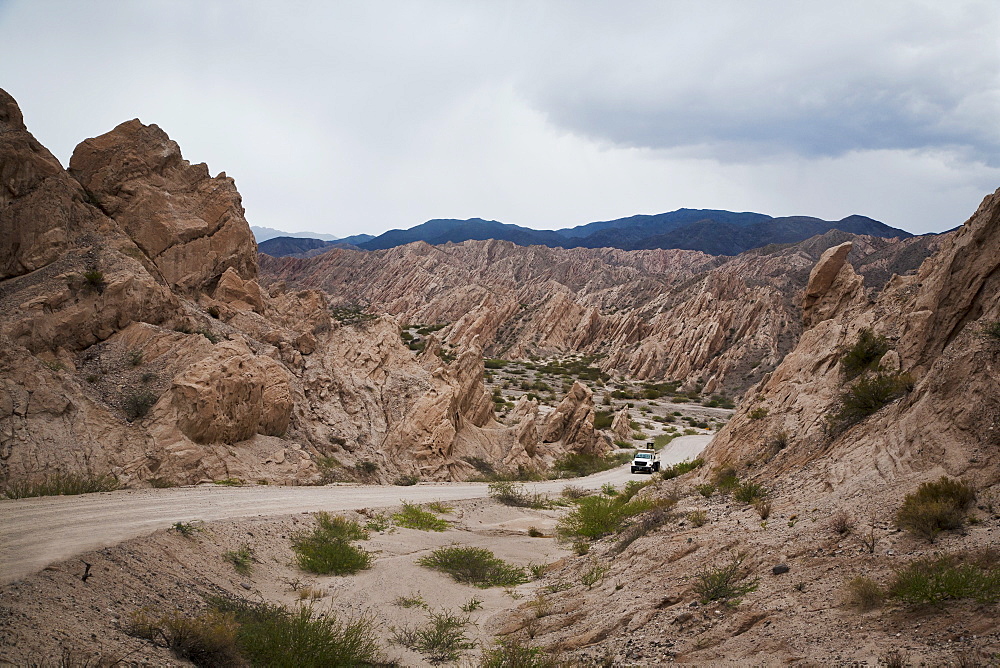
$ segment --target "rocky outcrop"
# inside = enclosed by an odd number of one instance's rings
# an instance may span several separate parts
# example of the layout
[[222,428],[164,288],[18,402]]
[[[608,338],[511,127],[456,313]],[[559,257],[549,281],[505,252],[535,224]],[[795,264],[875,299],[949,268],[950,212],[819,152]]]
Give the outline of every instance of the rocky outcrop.
[[554,411],[549,415],[541,432],[541,440],[545,443],[560,441],[574,444],[574,450],[586,454],[602,455],[606,453],[609,445],[606,438],[600,437],[594,429],[594,412],[593,393],[586,385],[579,381],[575,381],[572,387]]
[[233,268],[241,279],[250,280],[256,277],[256,244],[245,218],[240,196],[233,180],[222,173],[212,178],[205,163],[192,165],[182,158],[179,147],[156,125],[145,125],[136,119],[123,123],[110,132],[79,144],[70,161],[70,172],[102,210],[116,221],[153,263],[171,286],[185,294],[212,291],[227,268]]
[[[846,497],[861,498],[883,486],[911,488],[915,482],[944,474],[969,477],[978,485],[987,486],[1000,481],[995,449],[1000,443],[1000,382],[995,371],[1000,355],[997,339],[986,332],[1000,317],[1000,190],[986,198],[975,215],[958,230],[946,236],[939,251],[924,262],[915,276],[893,278],[882,292],[870,298],[849,262],[836,269],[831,258],[813,272],[809,293],[817,297],[807,312],[811,326],[774,372],[751,391],[756,401],[746,403],[713,443],[706,455],[716,464],[731,463],[763,467],[764,471],[783,472],[804,470],[801,479]],[[841,398],[859,382],[845,375],[841,361],[845,352],[857,343],[864,329],[884,338],[890,349],[873,369],[859,378],[877,377],[898,382],[905,391],[853,425],[836,422]]]
[[631,428],[631,418],[628,407],[625,407],[616,412],[612,421],[611,430],[618,440],[625,441],[629,441],[633,432]]
[[0,482],[26,480],[57,472],[112,473],[129,486],[154,478],[185,484],[230,477],[298,484],[338,478],[391,481],[404,472],[439,481],[470,476],[478,459],[500,469],[540,469],[564,452],[590,445],[594,430],[568,426],[553,443],[539,443],[538,404],[527,404],[519,420],[506,427],[494,421],[492,400],[483,383],[482,352],[473,336],[453,361],[433,335],[419,356],[402,344],[399,321],[391,317],[341,322],[332,317],[328,297],[317,290],[292,290],[273,280],[265,293],[257,282],[256,250],[233,181],[223,175],[211,178],[205,165],[190,165],[162,129],[131,121],[76,148],[69,173],[27,133],[16,105],[4,92],[0,96],[0,229],[9,240],[0,253]]
[[473,241],[432,247],[420,242],[384,251],[366,252],[337,249],[309,259],[260,257],[265,281],[288,281],[307,287],[322,287],[340,303],[353,302],[373,313],[388,312],[409,323],[451,323],[441,332],[446,343],[462,348],[476,338],[489,356],[520,357],[578,352],[598,357],[602,369],[645,379],[676,379],[690,388],[699,383],[710,392],[740,393],[771,371],[792,348],[802,329],[801,293],[818,258],[827,249],[851,240],[850,256],[872,288],[882,289],[889,269],[900,272],[914,270],[937,238],[921,238],[902,241],[861,237],[835,231],[794,246],[759,249],[734,258],[714,258],[697,252],[677,250],[625,251],[614,249],[557,249],[519,246],[501,241]]

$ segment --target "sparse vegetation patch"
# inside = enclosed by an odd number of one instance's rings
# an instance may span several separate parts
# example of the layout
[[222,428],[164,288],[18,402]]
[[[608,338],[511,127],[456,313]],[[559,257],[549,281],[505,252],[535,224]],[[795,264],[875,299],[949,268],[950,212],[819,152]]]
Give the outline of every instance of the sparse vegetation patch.
[[879,363],[890,347],[888,341],[884,336],[875,334],[871,329],[865,328],[859,334],[858,340],[844,352],[840,361],[842,374],[848,381],[868,371],[877,369]]
[[396,525],[401,527],[426,531],[436,531],[441,532],[446,530],[450,526],[449,522],[436,516],[434,513],[423,509],[419,505],[403,502],[401,510],[393,515],[392,518]]
[[897,513],[897,522],[900,527],[932,542],[940,531],[962,528],[965,518],[965,512],[977,500],[974,488],[964,481],[951,479],[943,476],[939,481],[922,484],[917,491],[905,497],[903,504]]
[[292,536],[292,549],[298,566],[305,571],[320,574],[348,575],[369,568],[373,559],[370,553],[353,545],[351,541],[367,539],[370,534],[355,522],[342,517],[331,517],[327,512],[316,513],[316,526],[311,530],[302,531]]
[[9,499],[13,499],[46,496],[71,495],[99,492],[113,491],[120,488],[120,482],[112,475],[101,475],[66,473],[54,473],[38,479],[21,482],[12,482],[5,485],[2,489],[2,496]]
[[482,588],[497,586],[512,587],[530,581],[524,568],[512,565],[498,558],[489,549],[460,546],[450,546],[437,549],[433,553],[418,560],[419,565],[446,573],[458,582],[469,584]]

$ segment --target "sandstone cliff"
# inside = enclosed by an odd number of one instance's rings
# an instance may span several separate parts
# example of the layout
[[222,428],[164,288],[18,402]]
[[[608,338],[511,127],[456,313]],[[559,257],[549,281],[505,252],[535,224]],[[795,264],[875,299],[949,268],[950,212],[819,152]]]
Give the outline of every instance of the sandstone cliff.
[[404,473],[431,479],[465,478],[476,471],[467,459],[481,459],[498,468],[542,468],[566,450],[602,451],[604,443],[593,431],[591,398],[580,397],[573,411],[576,421],[556,442],[541,444],[531,414],[509,428],[494,422],[492,401],[483,384],[482,355],[470,340],[467,351],[449,365],[430,348],[419,358],[402,343],[398,321],[388,317],[346,325],[331,317],[327,296],[317,291],[288,290],[277,284],[264,291],[257,282],[257,252],[233,179],[184,160],[178,147],[159,127],[132,120],[76,148],[68,171],[28,133],[14,100],[0,90],[0,275],[0,482],[23,481],[58,472],[112,473],[128,485],[154,479],[185,483],[226,478],[302,483],[333,479],[390,481]]
[[[803,303],[806,328],[796,348],[750,394],[754,399],[746,403],[706,453],[715,464],[733,463],[777,474],[806,469],[797,479],[847,497],[862,499],[887,485],[899,496],[921,480],[947,475],[967,477],[983,488],[1000,482],[996,453],[1000,440],[1000,381],[995,369],[1000,361],[1000,339],[994,334],[1000,315],[1000,191],[985,198],[978,210],[959,230],[943,238],[941,250],[924,262],[916,275],[892,278],[885,290],[876,295],[867,294],[844,246],[830,249],[813,269]],[[885,383],[890,389],[883,407],[866,416],[844,419],[843,397],[865,391],[863,381]],[[863,335],[885,343],[868,369],[852,377],[845,363],[845,353],[856,348]]]
[[283,280],[328,291],[337,303],[354,303],[374,313],[391,313],[405,322],[450,323],[443,332],[446,342],[461,347],[476,338],[489,355],[513,358],[579,352],[597,356],[602,369],[645,379],[672,379],[713,392],[740,393],[777,365],[802,333],[798,292],[804,288],[810,269],[825,249],[853,238],[852,259],[860,264],[870,288],[879,290],[891,274],[915,269],[938,242],[934,237],[898,241],[855,236],[836,231],[793,246],[758,249],[734,258],[715,258],[699,252],[678,250],[556,249],[537,246],[524,248],[502,241],[472,241],[433,247],[420,242],[384,251],[370,252],[336,249],[310,259],[260,257],[265,281]]

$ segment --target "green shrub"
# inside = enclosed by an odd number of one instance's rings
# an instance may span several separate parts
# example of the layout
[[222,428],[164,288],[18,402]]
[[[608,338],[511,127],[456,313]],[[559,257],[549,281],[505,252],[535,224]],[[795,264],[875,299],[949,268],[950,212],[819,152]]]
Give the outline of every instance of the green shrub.
[[493,647],[484,651],[479,663],[479,668],[554,668],[560,664],[557,659],[551,657],[550,652],[544,649],[524,644],[520,638],[508,638],[502,641],[497,641]]
[[576,453],[568,453],[555,462],[553,467],[560,477],[584,477],[619,466],[631,460],[631,453],[621,453],[604,457],[592,454]]
[[886,405],[899,398],[912,389],[913,383],[912,377],[908,374],[888,373],[881,372],[863,377],[841,393],[836,411],[828,418],[834,435],[839,434],[873,414]]
[[674,433],[669,434],[661,434],[654,437],[653,441],[655,449],[661,449],[667,445],[678,436]]
[[707,568],[700,571],[694,576],[694,589],[704,605],[712,601],[721,601],[733,606],[738,605],[740,601],[738,597],[756,590],[760,579],[745,580],[749,576],[743,565],[746,557],[745,553],[738,553],[733,555],[729,563],[717,568]]
[[874,334],[871,330],[866,328],[860,331],[858,341],[845,351],[840,360],[842,374],[848,380],[855,378],[865,372],[876,369],[881,359],[889,349],[889,343],[884,336]]
[[739,477],[734,467],[726,466],[715,470],[713,477],[713,483],[720,492],[725,493],[729,493],[736,489],[739,485]]
[[696,510],[688,513],[687,518],[693,526],[700,527],[708,522],[708,513],[704,510]]
[[751,504],[760,499],[767,499],[770,495],[770,491],[764,486],[751,481],[748,481],[741,484],[734,490],[733,495],[734,499],[743,503]]
[[594,418],[594,430],[604,430],[608,429],[612,426],[614,415],[613,411],[596,411]]
[[368,460],[362,460],[355,465],[355,469],[361,476],[370,476],[377,472],[378,468],[378,463]]
[[464,630],[470,621],[469,617],[442,610],[441,612],[428,612],[428,623],[420,628],[410,628],[394,629],[392,641],[423,653],[432,664],[457,661],[463,651],[471,649],[475,646],[467,637]]
[[120,482],[112,475],[102,475],[67,473],[55,473],[47,475],[41,479],[9,483],[2,488],[2,496],[13,499],[46,496],[75,495],[98,492],[113,491],[120,488]]
[[157,398],[152,392],[146,389],[130,391],[124,398],[123,409],[129,422],[145,417],[156,402]]
[[995,552],[982,552],[977,555],[948,555],[919,559],[898,570],[887,589],[890,596],[906,603],[939,605],[948,600],[972,599],[981,604],[993,604],[1000,601],[1000,566]]
[[661,505],[654,507],[648,511],[641,514],[637,520],[622,530],[619,538],[611,550],[611,554],[620,554],[635,541],[657,528],[665,524],[672,519],[673,515],[669,510],[676,501],[668,500]]
[[748,415],[751,420],[760,420],[766,417],[769,412],[767,408],[762,407],[758,407],[750,411]]
[[1000,321],[990,321],[983,325],[983,334],[987,337],[996,340],[1000,340]]
[[392,518],[396,525],[406,528],[427,531],[434,531],[443,532],[450,526],[449,522],[438,517],[433,513],[423,509],[419,505],[403,502],[401,510],[393,515]]
[[185,537],[191,538],[197,533],[203,530],[201,523],[177,521],[170,528]]
[[500,359],[485,359],[484,362],[484,367],[487,369],[502,369],[510,363],[506,360]]
[[517,507],[526,507],[540,509],[552,507],[552,503],[545,495],[528,493],[522,484],[511,481],[496,481],[489,484],[488,493],[491,498],[505,505]]
[[157,489],[172,488],[178,486],[175,482],[168,478],[164,477],[152,477],[147,480],[151,487]]
[[705,461],[700,458],[683,461],[665,469],[661,473],[662,479],[669,480],[680,476],[691,471],[695,470],[703,465]]
[[252,568],[252,564],[256,561],[253,551],[249,545],[245,544],[238,549],[223,553],[223,559],[231,563],[236,571],[241,574],[249,574]]
[[593,563],[590,568],[583,572],[581,576],[581,583],[589,589],[603,580],[609,569],[608,566],[598,563]]
[[395,480],[393,484],[399,486],[409,486],[416,485],[420,480],[419,476],[413,475],[402,475]]
[[489,549],[460,546],[451,546],[437,549],[429,555],[421,558],[417,561],[419,565],[446,573],[458,582],[470,584],[482,588],[497,586],[510,587],[530,581],[524,568],[512,565],[498,558]]
[[965,511],[977,500],[974,488],[964,481],[950,479],[943,476],[939,481],[923,483],[916,492],[907,495],[897,514],[897,524],[902,528],[918,536],[933,542],[937,534],[944,530],[958,529],[962,527],[965,517]]
[[601,494],[580,499],[575,508],[560,519],[557,526],[557,533],[565,539],[580,538],[595,539],[618,531],[627,519],[652,508],[655,504],[649,500],[631,500],[623,501],[621,497],[608,497]]
[[695,489],[704,497],[707,498],[711,497],[714,493],[716,489],[715,484],[711,483],[698,484]]
[[135,367],[140,366],[143,362],[143,353],[138,350],[132,350],[127,353],[126,358],[129,365]]
[[101,271],[95,270],[89,270],[82,273],[87,287],[92,288],[101,294],[106,287],[106,283],[104,275]]
[[[365,617],[343,622],[327,612],[317,614],[307,605],[292,610],[280,605],[218,598],[211,601],[212,605],[224,613],[233,615],[238,623],[237,643],[245,662],[255,666],[266,666],[278,668],[319,668],[325,666],[352,666],[381,664],[383,660],[371,619]],[[216,663],[215,665],[235,665],[232,663]]]
[[348,575],[370,567],[373,559],[370,553],[351,544],[351,541],[367,539],[370,534],[355,522],[342,517],[331,517],[327,512],[316,513],[317,525],[312,529],[299,532],[292,536],[292,549],[296,556],[296,564],[303,570],[318,574]]
[[163,640],[177,658],[191,662],[194,666],[207,667],[240,665],[242,661],[237,641],[239,624],[233,615],[215,610],[209,610],[194,617],[188,617],[177,611],[156,617],[151,616],[150,610],[144,609],[133,613],[126,627],[126,632],[130,635],[154,641]]
[[846,582],[844,587],[845,591],[845,598],[847,603],[858,608],[862,611],[867,611],[880,606],[885,596],[885,591],[881,588],[877,582],[869,578],[858,576]]

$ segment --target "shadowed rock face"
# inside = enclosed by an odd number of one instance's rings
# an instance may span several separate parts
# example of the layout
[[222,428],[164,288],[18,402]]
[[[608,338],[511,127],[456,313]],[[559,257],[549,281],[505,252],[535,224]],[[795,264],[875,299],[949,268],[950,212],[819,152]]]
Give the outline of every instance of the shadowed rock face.
[[467,477],[476,471],[465,459],[479,457],[499,468],[540,468],[566,451],[607,446],[584,420],[553,443],[539,443],[536,408],[511,427],[497,424],[483,380],[482,354],[473,344],[454,363],[444,363],[431,346],[418,358],[401,342],[398,323],[390,317],[343,326],[331,318],[327,297],[318,291],[260,290],[255,246],[233,180],[183,160],[178,146],[158,127],[130,121],[76,148],[69,173],[26,130],[15,102],[0,90],[0,310],[0,484],[58,472],[114,473],[123,483],[137,485],[153,477],[183,483],[232,477],[298,484],[320,480],[319,460],[334,477],[356,479],[355,464],[372,461],[377,467],[370,480],[390,481],[404,473],[442,480]]
[[749,252],[734,258],[715,258],[696,251],[671,250],[563,249],[524,247],[501,241],[470,241],[433,247],[420,242],[384,251],[366,252],[339,249],[308,259],[260,257],[265,281],[283,280],[328,291],[335,303],[360,303],[374,312],[389,312],[405,322],[452,323],[442,333],[447,342],[461,347],[476,339],[489,356],[519,357],[580,352],[597,356],[602,369],[651,380],[675,379],[691,386],[701,383],[706,391],[740,394],[774,368],[794,345],[802,329],[801,293],[818,258],[828,248],[851,242],[846,248],[880,290],[878,278],[917,267],[937,241],[936,237],[896,241],[832,232],[800,244]]
[[[945,474],[968,477],[980,488],[1000,482],[997,449],[1000,444],[1000,343],[986,328],[1000,318],[1000,194],[990,194],[963,227],[943,238],[940,250],[924,262],[916,275],[892,279],[886,289],[871,299],[850,262],[836,266],[836,253],[819,261],[806,294],[812,304],[806,311],[808,326],[795,349],[751,392],[759,400],[746,403],[705,453],[714,463],[765,464],[765,471],[780,473],[803,470],[802,480],[848,497],[870,494],[887,485],[911,489],[920,481]],[[843,432],[831,431],[829,418],[837,412],[842,394],[855,383],[842,372],[841,359],[866,328],[887,339],[890,349],[880,361],[881,372],[871,371],[861,377],[907,375],[912,389]],[[765,417],[750,418],[752,410],[767,409]],[[779,452],[773,444],[784,439],[788,445]]]

